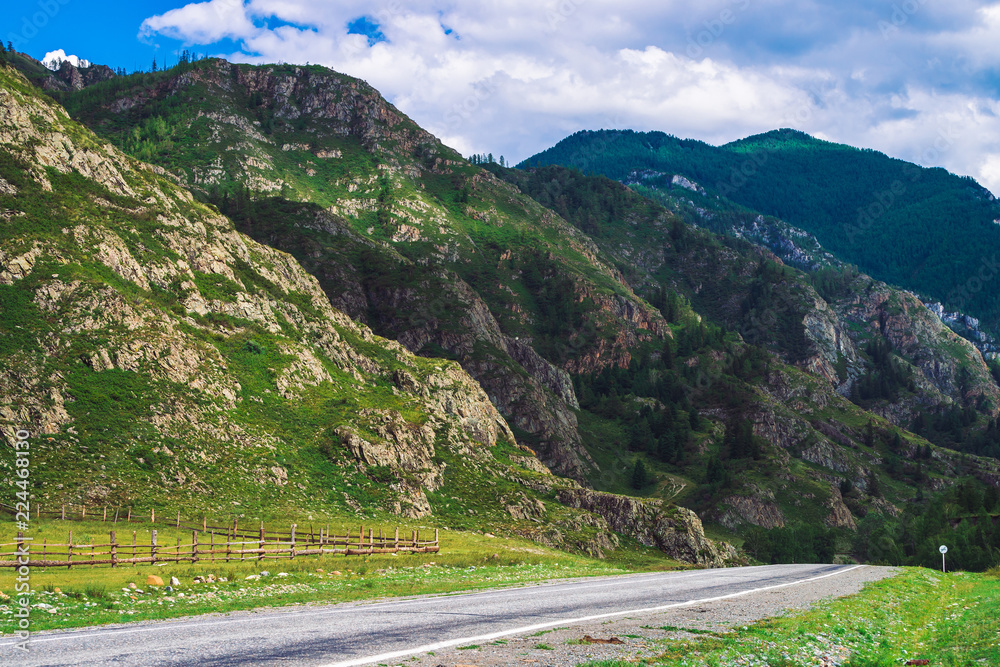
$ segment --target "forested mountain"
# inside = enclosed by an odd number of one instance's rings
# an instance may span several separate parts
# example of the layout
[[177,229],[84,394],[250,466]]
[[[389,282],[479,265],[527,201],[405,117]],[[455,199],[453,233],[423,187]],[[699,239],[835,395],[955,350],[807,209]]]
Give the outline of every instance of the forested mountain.
[[[1000,325],[1000,308],[995,281],[1000,275],[1000,206],[991,193],[969,178],[955,176],[940,168],[926,169],[876,152],[822,141],[792,130],[778,130],[717,147],[656,132],[606,131],[577,133],[518,166],[562,165],[659,190],[678,186],[678,177],[695,183],[703,190],[706,210],[720,209],[719,198],[760,214],[775,216],[814,235],[826,250],[878,279],[943,302],[947,309],[961,311],[982,319],[994,335]],[[697,189],[688,196],[700,203]]]
[[[124,153],[149,162],[162,191],[191,193],[191,217],[176,229],[134,202],[94,193],[84,223],[101,229],[107,216],[150,287],[128,288],[136,303],[164,303],[166,317],[205,328],[211,346],[236,345],[224,368],[245,370],[234,406],[221,408],[221,424],[234,424],[229,408],[251,420],[241,427],[302,444],[259,451],[259,458],[303,485],[327,485],[359,511],[414,511],[597,551],[609,546],[605,518],[577,510],[585,487],[670,501],[695,509],[720,531],[749,536],[760,559],[820,558],[859,527],[869,535],[877,517],[922,517],[934,502],[951,502],[959,482],[971,490],[952,515],[996,506],[987,489],[1000,485],[996,423],[1000,391],[977,349],[945,328],[916,298],[831,260],[807,273],[758,244],[691,227],[681,214],[610,180],[556,167],[524,171],[471,164],[413,123],[364,82],[318,67],[248,66],[207,59],[160,72],[108,79],[73,91],[49,88],[76,120]],[[355,385],[334,375],[306,396],[281,394],[284,368],[314,342],[294,317],[256,322],[254,303],[265,298],[271,311],[296,298],[280,292],[277,280],[227,245],[195,267],[191,281],[158,280],[155,240],[199,230],[200,216],[215,216],[204,243],[210,252],[217,238],[266,250],[315,277],[327,317],[343,317],[346,341],[357,348]],[[435,372],[456,378],[473,378],[491,405],[470,408],[455,394],[434,404],[468,426],[496,429],[495,441],[446,445],[449,420],[425,406],[440,390]],[[224,482],[232,467],[193,486],[193,466],[122,450],[122,467],[149,469],[153,495],[178,492],[151,475],[164,473],[194,498]],[[122,444],[94,430],[88,443],[74,441],[74,419],[45,422],[40,408],[29,412],[65,450],[115,452]],[[14,189],[0,204],[27,223],[45,215],[24,200],[31,186],[13,168],[1,174]],[[40,241],[29,225],[5,230],[3,266]],[[108,279],[117,259],[99,254],[74,260]],[[12,355],[42,334],[12,328],[3,333]],[[889,534],[895,560],[922,558],[915,545]],[[128,357],[117,342],[96,373],[116,372]],[[31,155],[0,135],[21,171],[32,171]],[[150,390],[136,391],[134,410],[162,411]],[[37,293],[54,270],[17,276]],[[290,483],[270,491],[291,504],[302,502]],[[375,422],[383,399],[403,422]],[[402,436],[405,432],[434,438],[430,451]],[[81,489],[49,487],[50,497],[73,498]],[[114,403],[107,392],[93,395],[91,407]],[[975,543],[988,560],[991,534]],[[332,477],[323,458],[352,478]],[[79,160],[62,165],[68,175],[80,172]],[[23,93],[24,83],[12,76],[6,85]],[[61,392],[77,401],[86,386]],[[406,496],[374,493],[387,485]],[[807,551],[781,552],[790,542]],[[12,391],[4,405],[24,400]],[[722,550],[704,562],[722,562]]]

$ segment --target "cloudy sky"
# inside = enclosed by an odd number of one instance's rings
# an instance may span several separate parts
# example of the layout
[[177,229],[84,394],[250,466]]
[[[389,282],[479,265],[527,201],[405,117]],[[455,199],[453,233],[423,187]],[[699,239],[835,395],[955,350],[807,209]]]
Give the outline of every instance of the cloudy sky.
[[54,49],[113,66],[146,67],[151,56],[170,61],[183,48],[245,62],[319,63],[366,80],[419,123],[464,153],[492,152],[518,162],[580,129],[615,128],[655,129],[716,144],[779,127],[792,127],[822,138],[881,150],[894,156],[972,176],[1000,195],[1000,3],[959,0],[703,0],[699,2],[615,0],[367,0],[218,0],[189,4],[159,0],[98,15],[115,17],[84,32],[73,17],[84,9],[80,0],[38,0],[2,10],[18,37],[47,2],[59,8],[23,49],[39,58]]

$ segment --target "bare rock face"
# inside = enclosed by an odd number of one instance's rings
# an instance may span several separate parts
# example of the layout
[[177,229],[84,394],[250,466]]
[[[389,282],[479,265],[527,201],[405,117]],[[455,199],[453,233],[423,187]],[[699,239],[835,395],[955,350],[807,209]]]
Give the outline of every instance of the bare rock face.
[[655,546],[677,560],[712,567],[721,567],[738,561],[738,555],[734,547],[726,543],[712,541],[705,537],[701,521],[695,513],[685,508],[669,506],[658,500],[644,500],[583,489],[566,489],[558,493],[558,501],[570,507],[587,510],[604,518],[612,530],[633,537],[647,546]]
[[786,523],[785,516],[775,501],[773,492],[764,490],[756,489],[754,494],[729,496],[722,500],[714,511],[719,514],[718,522],[732,530],[736,529],[747,524],[768,528],[784,527]]
[[[859,373],[860,360],[856,346],[843,323],[824,300],[815,295],[813,306],[806,314],[803,321],[805,337],[811,342],[812,354],[803,364],[807,370],[826,379],[832,386],[840,388],[843,392],[849,391],[850,384]],[[844,366],[844,377],[840,377],[837,366]]]
[[856,530],[856,524],[853,516],[851,512],[844,502],[841,492],[837,485],[833,485],[831,489],[831,495],[827,505],[830,509],[830,515],[823,521],[827,526],[838,528],[846,528],[852,530]]

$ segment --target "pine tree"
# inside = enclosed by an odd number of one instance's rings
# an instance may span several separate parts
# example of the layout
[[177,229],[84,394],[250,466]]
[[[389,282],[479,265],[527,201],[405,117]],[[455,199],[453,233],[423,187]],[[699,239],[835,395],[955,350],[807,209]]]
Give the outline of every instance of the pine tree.
[[640,490],[646,486],[648,482],[648,474],[645,465],[641,459],[638,459],[635,464],[632,475],[631,484],[634,489]]

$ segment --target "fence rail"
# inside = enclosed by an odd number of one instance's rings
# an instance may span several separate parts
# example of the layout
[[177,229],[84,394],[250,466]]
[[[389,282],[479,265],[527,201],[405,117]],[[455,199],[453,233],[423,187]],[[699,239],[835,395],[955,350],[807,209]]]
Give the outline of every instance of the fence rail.
[[36,567],[111,566],[182,562],[236,562],[293,559],[297,557],[328,555],[350,556],[395,553],[436,553],[440,550],[438,529],[434,530],[434,540],[422,539],[419,530],[412,531],[410,536],[400,536],[400,528],[396,528],[392,536],[376,535],[374,529],[361,526],[355,537],[348,529],[344,535],[332,535],[328,525],[317,530],[310,524],[309,532],[299,531],[297,524],[291,524],[288,532],[266,530],[262,521],[257,531],[240,528],[235,520],[232,526],[209,526],[206,518],[200,527],[182,525],[178,519],[175,526],[191,530],[190,542],[177,538],[175,544],[160,544],[157,529],[151,531],[149,543],[137,543],[137,531],[132,531],[131,542],[119,541],[117,530],[110,530],[108,542],[74,543],[71,530],[65,543],[51,543],[45,538],[40,543],[19,533],[15,542],[0,544],[0,568],[25,566]]

